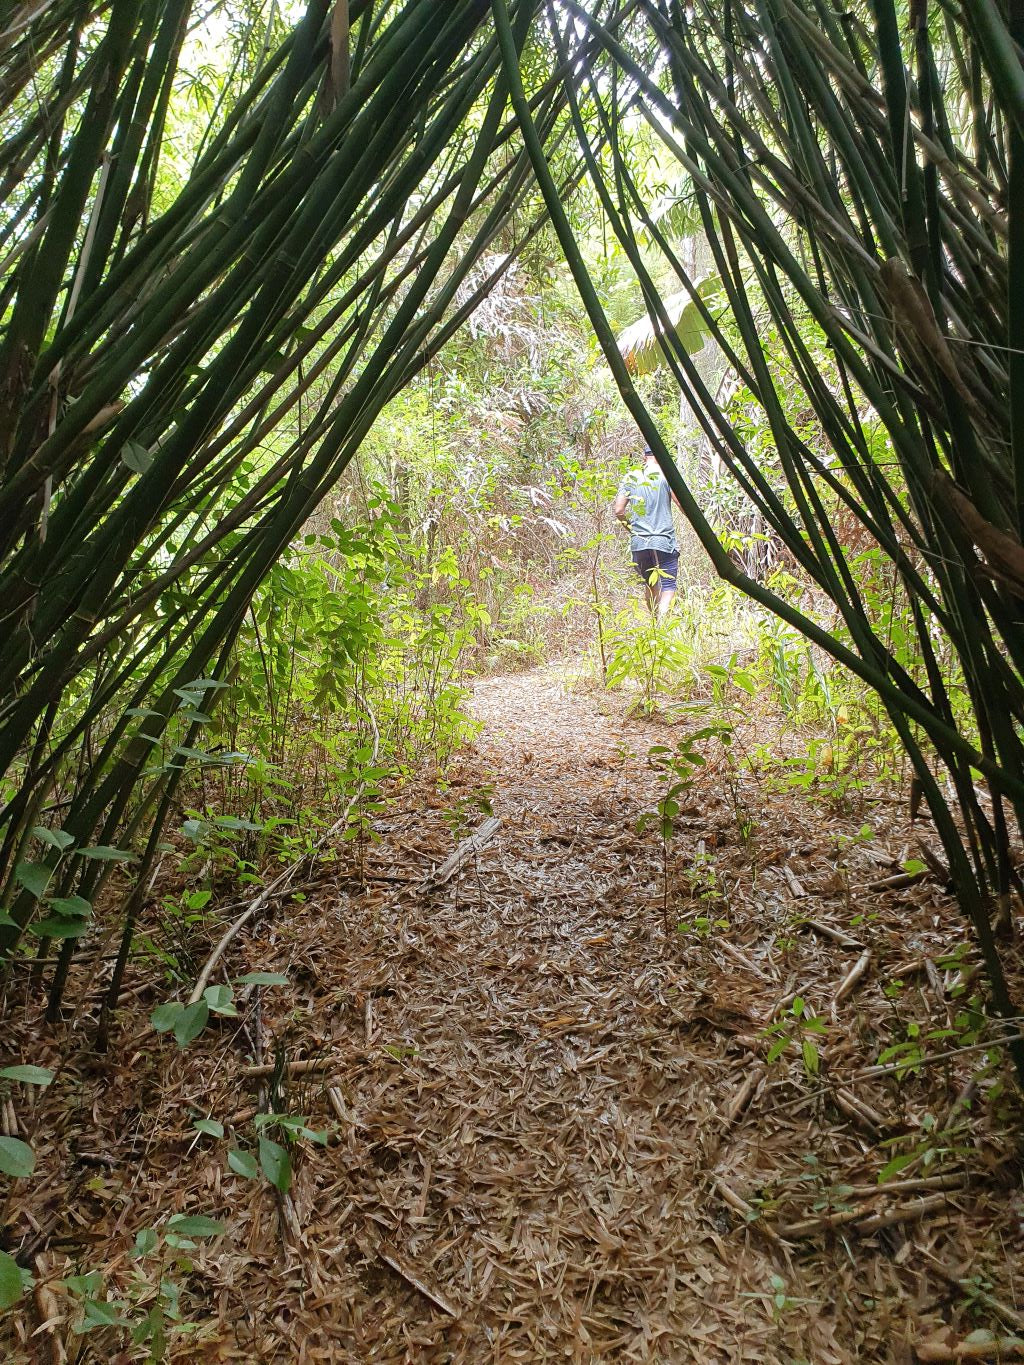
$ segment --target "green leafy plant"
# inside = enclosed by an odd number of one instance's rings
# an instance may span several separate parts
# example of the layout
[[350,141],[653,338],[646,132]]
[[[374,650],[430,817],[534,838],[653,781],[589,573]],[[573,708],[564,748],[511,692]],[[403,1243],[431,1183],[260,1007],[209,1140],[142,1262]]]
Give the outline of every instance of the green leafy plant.
[[[234,1002],[233,986],[221,984],[207,987],[199,999],[187,1003],[175,1000],[162,1003],[155,1007],[150,1016],[152,1027],[159,1033],[172,1033],[180,1049],[185,1048],[201,1034],[212,1014],[226,1018],[238,1018],[238,1011]],[[250,972],[236,979],[233,985],[267,985],[282,986],[288,984],[288,978],[282,974],[265,972]]]
[[643,814],[637,822],[637,831],[642,833],[652,826],[656,829],[661,841],[662,863],[662,900],[666,934],[668,930],[670,871],[670,852],[681,807],[681,799],[692,787],[696,771],[705,765],[706,759],[698,746],[715,731],[712,727],[695,731],[677,742],[675,746],[656,744],[649,748],[646,762],[664,788],[654,810]]
[[91,1271],[62,1280],[63,1287],[78,1304],[79,1312],[72,1329],[79,1334],[110,1330],[126,1333],[134,1344],[147,1346],[149,1361],[163,1362],[175,1343],[199,1331],[199,1324],[188,1319],[182,1304],[182,1286],[177,1276],[193,1271],[190,1253],[196,1250],[200,1241],[224,1235],[227,1229],[222,1221],[203,1215],[174,1214],[159,1227],[144,1227],[137,1232],[131,1258],[133,1269],[127,1284],[117,1292],[106,1291],[103,1272]]
[[821,1069],[821,1055],[817,1040],[827,1033],[827,1024],[815,1014],[804,998],[798,995],[792,1002],[782,1017],[769,1024],[763,1031],[763,1036],[771,1040],[766,1057],[769,1064],[775,1063],[788,1052],[795,1049],[799,1053],[804,1074],[810,1079],[818,1076]]
[[256,1153],[237,1147],[228,1150],[227,1159],[229,1168],[244,1179],[256,1179],[261,1172],[268,1182],[284,1195],[290,1187],[292,1178],[292,1161],[290,1149],[302,1139],[320,1145],[327,1145],[328,1132],[310,1128],[304,1117],[282,1113],[272,1112],[256,1114],[253,1121],[256,1138]]

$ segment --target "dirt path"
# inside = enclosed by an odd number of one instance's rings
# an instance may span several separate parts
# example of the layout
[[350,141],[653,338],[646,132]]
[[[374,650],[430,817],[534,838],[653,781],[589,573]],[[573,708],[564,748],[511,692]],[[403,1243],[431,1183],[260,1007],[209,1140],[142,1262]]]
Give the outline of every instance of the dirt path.
[[[678,820],[668,937],[663,924],[661,842],[635,825],[660,794],[644,756],[678,731],[621,719],[621,702],[568,694],[554,671],[479,683],[474,706],[484,731],[444,792],[414,783],[382,817],[360,873],[330,870],[308,901],[252,933],[233,967],[287,971],[292,987],[248,1000],[242,1030],[225,1020],[182,1056],[143,1028],[130,1067],[110,1076],[85,1052],[65,1072],[74,1089],[73,1149],[109,1153],[101,1182],[67,1191],[67,1147],[40,1154],[54,1175],[50,1270],[66,1274],[96,1263],[80,1251],[86,1232],[122,1284],[133,1230],[175,1210],[217,1214],[230,1234],[200,1250],[184,1284],[199,1336],[175,1355],[177,1361],[528,1362],[910,1362],[920,1337],[1002,1323],[949,1289],[949,1275],[983,1275],[992,1293],[1011,1296],[1022,1214],[1006,1154],[975,1145],[905,1173],[946,1179],[923,1216],[903,1212],[923,1191],[874,1195],[879,1168],[949,1090],[928,1091],[936,1069],[900,1085],[857,1079],[879,1051],[878,1017],[892,1017],[882,988],[909,953],[928,954],[942,900],[938,888],[915,888],[912,901],[872,894],[869,926],[851,893],[895,856],[849,841],[865,812],[821,816],[712,761]],[[242,1071],[255,1045],[264,1057],[327,1058],[333,1101],[316,1075],[292,1078],[277,1102],[334,1132],[328,1147],[301,1145],[289,1196],[240,1180],[225,1168],[226,1141],[253,1146],[252,1117],[270,1101]],[[817,1039],[827,1083],[806,1075],[797,1048],[766,1071],[764,1024],[799,990],[827,1023]],[[490,786],[500,834],[445,887],[424,891],[420,880],[454,848],[453,809],[478,824],[477,798]],[[871,947],[871,970],[841,1006],[829,1002],[861,951],[794,927],[806,910]],[[925,981],[898,1004],[908,1018],[948,1017]],[[773,1227],[838,1215],[838,1226],[778,1241]],[[209,1114],[227,1126],[225,1143],[195,1136],[193,1117]],[[870,1109],[842,1108],[840,1089]],[[847,849],[836,885],[836,845]]]
[[[823,1007],[860,953],[813,934],[793,938],[795,868],[822,891],[808,906],[840,930],[857,916],[835,883],[835,838],[849,842],[863,811],[810,828],[807,809],[780,802],[746,776],[710,767],[678,821],[670,936],[663,931],[661,843],[635,826],[662,792],[645,761],[649,747],[678,737],[662,724],[623,721],[621,700],[569,694],[554,670],[479,683],[474,708],[484,727],[474,760],[458,775],[449,803],[490,784],[501,833],[450,886],[428,896],[382,897],[375,922],[355,903],[337,926],[351,953],[346,975],[358,998],[372,994],[372,1047],[346,1077],[349,1171],[343,1181],[350,1265],[355,1240],[358,1284],[332,1302],[330,1335],[352,1361],[625,1361],[674,1363],[910,1361],[911,1342],[939,1327],[912,1237],[924,1237],[929,1255],[957,1244],[956,1268],[965,1245],[1000,1258],[999,1242],[961,1214],[956,1195],[932,1197],[937,1231],[917,1224],[856,1239],[826,1235],[784,1247],[763,1226],[851,1208],[850,1187],[871,1189],[887,1151],[875,1145],[886,1134],[838,1109],[796,1068],[778,1067],[767,1104],[762,1025],[796,985]],[[869,1058],[850,1035],[860,1018],[856,1005],[820,1049],[837,1072]],[[872,929],[873,952],[897,960],[918,943],[903,906],[903,923]],[[452,846],[452,835],[420,811],[406,818],[421,856],[439,842],[436,861]],[[888,856],[853,845],[846,876],[877,877]],[[708,938],[675,932],[679,915],[711,919]],[[405,1280],[373,1250],[382,1235],[411,1273]],[[756,827],[753,850],[737,831],[737,805]],[[409,1283],[414,1276],[459,1314],[454,1319]],[[378,855],[392,858],[403,837],[393,824]],[[897,1208],[868,1196],[867,1214]]]

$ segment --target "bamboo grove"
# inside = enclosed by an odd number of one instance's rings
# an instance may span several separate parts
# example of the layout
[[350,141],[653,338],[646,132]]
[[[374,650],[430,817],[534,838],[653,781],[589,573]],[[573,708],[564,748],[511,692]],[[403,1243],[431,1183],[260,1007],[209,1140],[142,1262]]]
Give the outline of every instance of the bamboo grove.
[[[232,648],[252,595],[312,511],[334,487],[380,411],[456,331],[493,281],[460,290],[499,234],[516,239],[503,262],[548,221],[555,232],[616,382],[717,570],[875,688],[906,749],[940,837],[953,885],[984,952],[997,1013],[1014,1015],[990,918],[994,904],[1020,890],[1011,851],[1024,826],[1024,633],[1024,287],[1022,37],[994,0],[858,4],[838,11],[824,0],[627,0],[350,0],[313,0],[295,27],[258,17],[238,98],[214,120],[177,197],[156,202],[167,113],[187,33],[214,12],[168,0],[55,0],[13,9],[0,32],[3,204],[0,214],[0,768],[10,783],[0,822],[4,953],[9,955],[43,902],[91,906],[102,893],[111,851],[131,852],[131,888],[106,918],[124,961],[174,794],[232,668]],[[832,614],[740,572],[673,460],[625,365],[587,269],[570,212],[581,181],[629,259],[673,377],[716,455]],[[674,330],[649,263],[652,242],[764,417],[783,477],[770,477]],[[630,158],[629,128],[642,118],[674,161],[715,259],[715,292],[693,276],[651,208]],[[908,664],[854,569],[852,539],[879,554],[909,621],[917,663]],[[70,928],[52,969],[50,1007],[59,1008],[73,955],[94,941]],[[292,433],[254,477],[253,455],[285,427]],[[55,777],[76,772],[71,799],[52,809]],[[785,376],[766,357],[769,331],[786,360]]]
[[[887,0],[841,12],[814,0],[711,4],[640,0],[625,39],[591,7],[568,0],[547,10],[552,48],[574,76],[566,91],[571,116],[608,224],[632,263],[666,362],[711,447],[805,576],[836,609],[832,622],[738,570],[672,461],[618,351],[545,163],[540,137],[514,75],[511,28],[494,0],[517,111],[559,237],[618,385],[719,573],[801,631],[877,691],[911,760],[944,849],[952,882],[986,957],[997,1012],[1014,1017],[990,917],[1000,898],[1020,890],[1009,847],[1024,817],[1022,574],[1022,363],[1024,218],[1020,215],[1023,91],[1019,41],[994,3],[912,4],[908,14]],[[641,230],[657,247],[762,413],[781,465],[782,482],[768,478],[727,407],[717,402],[675,330],[637,236]],[[714,254],[716,297],[687,271],[638,187],[622,135],[630,110],[643,116],[675,160]],[[850,541],[879,553],[912,624],[914,666],[895,650],[883,613],[865,600]],[[607,139],[608,157],[586,152],[586,128],[597,125]],[[768,365],[765,339],[777,336],[786,371]],[[601,58],[585,61],[579,45],[597,40]]]
[[[475,297],[453,299],[486,246],[515,218],[523,242],[530,234],[527,161],[512,133],[496,45],[482,33],[477,3],[312,4],[292,31],[254,33],[257,54],[244,91],[201,149],[180,195],[157,212],[152,201],[166,108],[187,26],[207,22],[197,8],[158,0],[83,7],[77,0],[13,18],[4,32],[4,105],[19,112],[8,124],[0,405],[3,409],[3,664],[2,766],[17,778],[2,815],[6,950],[37,911],[41,890],[59,907],[91,905],[120,853],[136,856],[134,888],[119,910],[122,968],[138,903],[178,783],[231,669],[232,644],[254,591],[303,522],[337,481],[377,413],[471,312]],[[29,831],[55,823],[46,804],[56,774],[70,759],[80,764],[72,798],[59,812],[60,833],[40,858]],[[61,947],[50,995],[58,1008],[82,924],[54,932]],[[294,436],[254,478],[250,458],[295,412]],[[560,91],[553,81],[532,106],[548,133]],[[531,11],[521,6],[513,20],[521,46]]]

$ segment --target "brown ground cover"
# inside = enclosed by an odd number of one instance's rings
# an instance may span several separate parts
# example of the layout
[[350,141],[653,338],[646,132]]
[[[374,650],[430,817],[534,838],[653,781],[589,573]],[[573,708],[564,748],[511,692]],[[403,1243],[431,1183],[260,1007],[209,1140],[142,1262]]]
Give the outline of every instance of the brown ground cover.
[[[8,1249],[28,1254],[42,1287],[0,1326],[0,1348],[9,1362],[145,1359],[119,1330],[76,1336],[61,1276],[99,1269],[138,1317],[152,1300],[158,1273],[130,1259],[136,1232],[177,1212],[222,1218],[228,1231],[164,1270],[181,1287],[183,1315],[197,1330],[171,1341],[168,1357],[181,1361],[354,1362],[878,1362],[1013,1358],[1024,1234],[1017,1107],[998,1070],[970,1086],[984,1053],[964,1050],[961,986],[974,970],[942,957],[959,936],[955,910],[935,876],[890,885],[914,844],[898,791],[844,813],[711,760],[683,799],[670,854],[667,903],[661,838],[635,826],[661,795],[646,753],[681,733],[664,719],[623,719],[621,702],[570,692],[552,670],[479,683],[474,707],[485,728],[442,792],[425,776],[397,794],[360,861],[348,847],[319,868],[303,902],[280,906],[231,945],[228,972],[285,971],[290,987],[249,988],[238,1019],[216,1020],[185,1053],[148,1026],[151,969],[140,964],[126,994],[116,1051],[94,1054],[85,1028],[46,1032],[31,1002],[13,1021],[16,1059],[62,1067],[53,1086],[18,1100],[15,1122],[38,1150],[37,1173],[7,1198]],[[253,1116],[280,1106],[330,1134],[326,1146],[300,1141],[289,1195],[228,1170],[228,1146],[254,1146]],[[450,813],[461,802],[466,826],[481,822],[473,796],[490,785],[499,832],[442,887],[428,880],[463,835]],[[883,1047],[951,1027],[951,1036],[921,1041],[927,1061],[908,1075],[875,1066]],[[790,1043],[771,1064],[766,1026],[781,1019]],[[192,1121],[208,1116],[226,1125],[225,1139],[197,1133]],[[822,1023],[805,1029],[792,1011],[798,998]],[[897,1156],[907,1163],[880,1187],[878,1173]]]

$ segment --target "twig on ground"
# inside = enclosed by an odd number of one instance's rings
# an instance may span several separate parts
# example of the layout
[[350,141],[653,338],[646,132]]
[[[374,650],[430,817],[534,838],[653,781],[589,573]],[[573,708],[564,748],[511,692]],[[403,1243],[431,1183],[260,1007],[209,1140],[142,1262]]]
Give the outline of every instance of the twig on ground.
[[453,852],[437,870],[424,878],[421,884],[422,889],[431,890],[445,884],[472,855],[482,849],[494,836],[502,824],[501,817],[491,816],[459,844]]
[[994,1338],[982,1341],[943,1342],[934,1340],[918,1342],[914,1349],[919,1362],[947,1362],[1024,1359],[1024,1340],[1018,1337]]
[[864,949],[864,944],[841,930],[824,922],[814,919],[806,918],[801,921],[801,927],[808,928],[848,948]]
[[460,1317],[460,1310],[436,1289],[427,1284],[419,1272],[387,1245],[381,1244],[377,1252],[380,1259],[436,1306],[451,1317],[456,1318]]
[[[334,1057],[316,1058],[283,1063],[283,1074],[290,1076],[306,1074],[311,1072],[328,1070],[337,1063]],[[241,1074],[247,1077],[257,1078],[270,1077],[278,1068],[277,1063],[264,1063],[266,1064],[249,1065],[241,1068]]]
[[833,1008],[851,993],[867,972],[871,961],[871,950],[866,948],[839,986],[834,996],[832,1003]]

